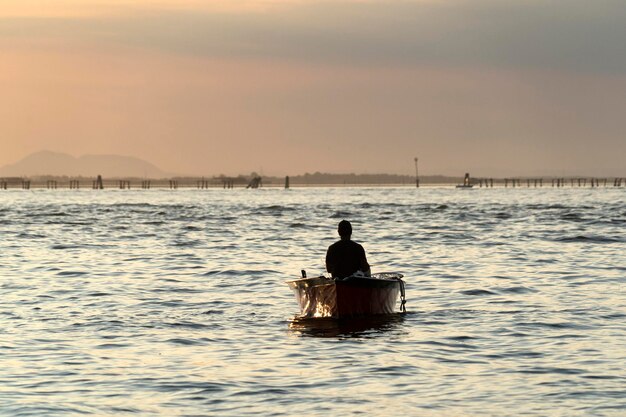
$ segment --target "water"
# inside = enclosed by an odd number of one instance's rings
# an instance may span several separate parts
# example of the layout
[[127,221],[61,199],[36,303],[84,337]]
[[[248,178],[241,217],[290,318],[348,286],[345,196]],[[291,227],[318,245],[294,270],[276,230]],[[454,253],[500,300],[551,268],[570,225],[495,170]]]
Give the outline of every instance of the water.
[[[0,414],[10,416],[127,415],[150,416],[344,415],[497,416],[622,416],[626,414],[626,256],[626,209],[624,189],[512,189],[312,188],[285,190],[16,191],[0,191]],[[284,282],[306,268],[310,276],[322,271],[326,247],[335,240],[335,226],[342,217],[353,221],[355,239],[364,245],[374,272],[395,271],[405,273],[409,314],[379,320],[311,325],[291,322],[298,306]]]

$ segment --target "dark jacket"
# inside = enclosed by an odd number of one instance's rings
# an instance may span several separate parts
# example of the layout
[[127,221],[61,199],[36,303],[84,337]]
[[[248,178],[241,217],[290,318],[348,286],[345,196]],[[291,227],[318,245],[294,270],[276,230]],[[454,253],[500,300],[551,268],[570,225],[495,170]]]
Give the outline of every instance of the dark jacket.
[[331,245],[328,249],[326,256],[326,265],[327,271],[331,273],[333,277],[343,278],[351,275],[360,270],[364,272],[369,271],[369,265],[367,261],[364,249],[361,245],[351,240],[341,240]]

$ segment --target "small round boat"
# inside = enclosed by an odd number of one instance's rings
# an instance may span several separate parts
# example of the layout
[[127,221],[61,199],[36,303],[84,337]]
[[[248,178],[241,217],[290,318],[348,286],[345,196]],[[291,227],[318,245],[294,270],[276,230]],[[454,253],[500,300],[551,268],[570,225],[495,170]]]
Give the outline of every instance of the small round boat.
[[300,307],[300,318],[341,318],[388,314],[393,314],[400,295],[400,312],[405,312],[405,296],[403,275],[398,273],[377,273],[368,277],[363,275],[355,275],[344,278],[334,278],[323,276],[297,279],[286,282],[293,291]]

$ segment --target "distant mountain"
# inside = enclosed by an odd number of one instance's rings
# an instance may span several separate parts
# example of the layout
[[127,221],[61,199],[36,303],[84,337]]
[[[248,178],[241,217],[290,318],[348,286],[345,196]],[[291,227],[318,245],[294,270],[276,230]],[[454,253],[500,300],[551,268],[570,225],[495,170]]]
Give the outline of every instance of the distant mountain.
[[106,177],[132,177],[163,178],[171,176],[154,165],[138,158],[118,155],[85,155],[77,158],[66,154],[48,151],[41,151],[32,154],[14,164],[6,165],[0,168],[0,177],[25,176],[82,176],[91,177],[99,175]]

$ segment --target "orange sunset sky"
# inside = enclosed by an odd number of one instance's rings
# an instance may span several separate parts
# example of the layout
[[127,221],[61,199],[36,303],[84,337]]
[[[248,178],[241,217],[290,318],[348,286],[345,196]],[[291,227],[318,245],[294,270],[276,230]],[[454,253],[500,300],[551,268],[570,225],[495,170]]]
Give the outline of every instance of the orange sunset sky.
[[419,156],[421,173],[459,175],[469,170],[475,175],[626,175],[626,8],[623,1],[398,0],[394,1],[324,0],[175,1],[123,0],[1,0],[0,13],[0,166],[11,163],[42,149],[73,154],[121,154],[143,158],[170,172],[182,174],[237,174],[255,171],[271,175],[301,174],[305,172],[414,173],[413,156]]

